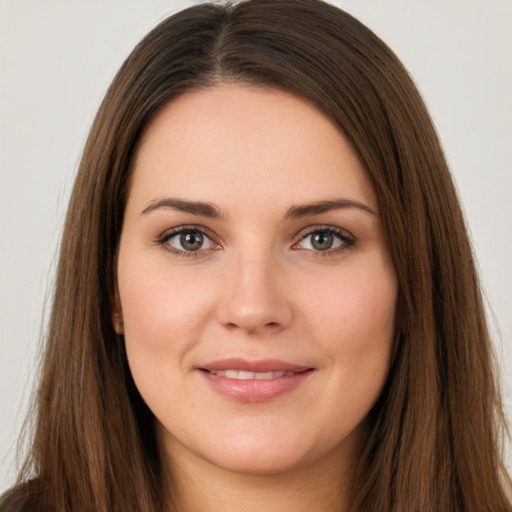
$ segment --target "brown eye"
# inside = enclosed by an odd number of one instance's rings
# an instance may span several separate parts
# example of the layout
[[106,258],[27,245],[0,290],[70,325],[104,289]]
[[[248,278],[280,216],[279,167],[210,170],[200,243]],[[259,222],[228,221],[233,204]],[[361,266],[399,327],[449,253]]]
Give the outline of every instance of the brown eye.
[[318,232],[311,235],[311,244],[313,248],[320,251],[324,251],[332,248],[334,240],[333,234],[328,232]]
[[179,238],[180,244],[183,249],[187,251],[195,251],[200,250],[202,246],[204,241],[204,235],[196,230],[191,232],[187,232],[181,233]]
[[201,229],[184,228],[176,230],[172,233],[162,237],[159,242],[162,246],[171,252],[184,256],[188,254],[199,253],[212,249],[219,248]]
[[297,248],[304,249],[318,254],[325,253],[325,255],[333,254],[341,252],[355,244],[355,239],[347,232],[339,228],[331,227],[333,228],[322,228],[311,231],[302,237],[301,241],[294,247]]

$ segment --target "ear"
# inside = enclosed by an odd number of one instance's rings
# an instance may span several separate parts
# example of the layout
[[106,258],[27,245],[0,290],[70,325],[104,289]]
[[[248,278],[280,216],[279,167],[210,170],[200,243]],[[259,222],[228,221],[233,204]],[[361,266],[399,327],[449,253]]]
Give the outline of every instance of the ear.
[[124,326],[121,306],[120,302],[119,293],[116,285],[116,290],[115,290],[112,308],[112,322],[114,330],[118,335],[124,335]]
[[112,314],[111,312],[112,324],[115,332],[119,335],[124,335],[124,326],[123,319],[122,310],[119,292],[117,274],[117,262],[118,258],[116,253],[114,264],[114,292],[113,296],[111,300],[111,306]]

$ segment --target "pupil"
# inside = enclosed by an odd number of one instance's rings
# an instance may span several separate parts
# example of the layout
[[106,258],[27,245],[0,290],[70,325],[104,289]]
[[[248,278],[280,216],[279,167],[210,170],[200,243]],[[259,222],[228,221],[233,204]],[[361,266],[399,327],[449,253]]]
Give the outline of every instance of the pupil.
[[202,245],[203,241],[203,235],[197,232],[190,232],[182,234],[180,238],[180,242],[183,248],[190,251],[195,251],[200,249]]
[[313,236],[312,240],[312,244],[316,249],[321,250],[326,250],[330,249],[333,243],[333,238],[332,234],[324,232],[325,233],[318,233]]

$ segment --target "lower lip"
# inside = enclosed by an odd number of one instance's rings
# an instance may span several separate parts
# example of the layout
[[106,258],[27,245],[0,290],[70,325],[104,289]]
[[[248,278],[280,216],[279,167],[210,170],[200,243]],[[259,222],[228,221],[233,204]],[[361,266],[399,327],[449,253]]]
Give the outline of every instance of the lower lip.
[[255,403],[268,401],[293,390],[299,386],[310,377],[313,371],[309,370],[291,375],[279,377],[271,379],[234,379],[222,376],[215,375],[208,372],[200,370],[200,372],[212,388],[217,392],[237,402]]

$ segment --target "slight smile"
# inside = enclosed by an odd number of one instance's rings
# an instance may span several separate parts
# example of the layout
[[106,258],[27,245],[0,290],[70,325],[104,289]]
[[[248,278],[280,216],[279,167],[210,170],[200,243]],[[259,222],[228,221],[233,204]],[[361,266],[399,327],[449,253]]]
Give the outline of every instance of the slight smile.
[[201,372],[213,390],[228,398],[238,402],[264,402],[275,398],[298,387],[314,372],[314,368],[300,366],[277,360],[271,360],[249,361],[241,359],[227,359],[207,364],[198,368]]
[[292,376],[295,372],[274,371],[264,372],[251,372],[240,370],[231,370],[215,371],[205,370],[212,374],[233,379],[241,380],[260,379],[272,379],[285,376]]

